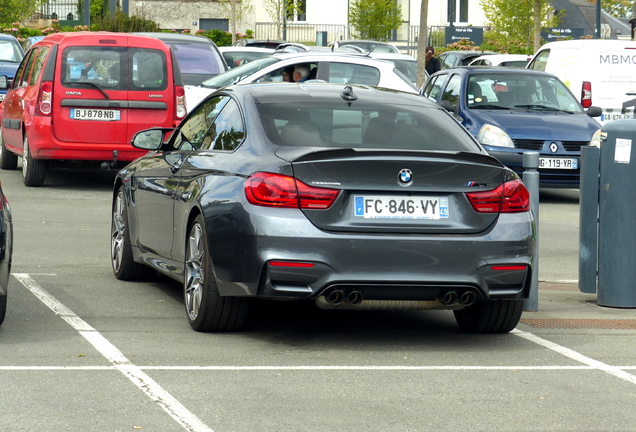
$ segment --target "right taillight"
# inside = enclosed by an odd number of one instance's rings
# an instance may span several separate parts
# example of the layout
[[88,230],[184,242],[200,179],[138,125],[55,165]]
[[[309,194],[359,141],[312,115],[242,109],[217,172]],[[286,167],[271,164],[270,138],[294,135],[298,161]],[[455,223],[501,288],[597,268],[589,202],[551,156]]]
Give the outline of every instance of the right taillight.
[[592,104],[592,89],[591,82],[585,81],[582,82],[581,99],[581,103],[584,108],[588,108],[593,105]]
[[177,120],[181,120],[187,113],[185,98],[185,92],[184,87],[180,86],[175,86],[175,99],[176,107],[175,116]]
[[53,82],[49,81],[42,82],[40,87],[38,103],[37,105],[38,109],[38,113],[41,115],[50,115],[52,107],[52,96]]
[[310,186],[302,182],[291,176],[286,175],[262,172],[258,172],[250,176],[245,183],[245,191],[248,202],[255,205],[270,207],[297,208],[306,209],[327,209],[334,203],[340,192],[336,189],[322,188]]
[[495,189],[488,191],[465,193],[474,209],[480,213],[515,213],[526,212],[530,210],[530,194],[523,184],[518,178],[504,183]]

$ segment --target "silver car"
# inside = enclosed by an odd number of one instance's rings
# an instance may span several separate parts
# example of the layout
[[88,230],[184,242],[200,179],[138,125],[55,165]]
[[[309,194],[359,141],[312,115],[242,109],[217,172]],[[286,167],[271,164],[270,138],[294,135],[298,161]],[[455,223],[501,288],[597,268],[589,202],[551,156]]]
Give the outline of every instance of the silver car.
[[412,81],[407,77],[391,62],[370,58],[363,54],[348,54],[319,51],[311,52],[279,52],[232,69],[215,77],[203,82],[202,86],[186,86],[186,103],[189,111],[213,90],[233,84],[258,83],[263,82],[274,83],[283,81],[283,70],[289,67],[302,64],[307,65],[311,71],[308,79],[316,79],[325,82],[345,85],[356,84],[363,84],[414,93],[418,92]]
[[237,331],[244,325],[252,299],[314,301],[319,308],[360,310],[437,309],[453,311],[461,329],[471,332],[499,333],[513,330],[522,315],[522,300],[528,297],[536,241],[528,191],[515,173],[490,156],[451,115],[431,101],[418,95],[363,86],[319,83],[242,84],[223,88],[204,99],[174,131],[156,128],[137,133],[133,146],[151,151],[119,172],[113,188],[111,255],[115,277],[126,280],[148,277],[150,272],[160,272],[182,283],[186,315],[192,328],[198,331]]

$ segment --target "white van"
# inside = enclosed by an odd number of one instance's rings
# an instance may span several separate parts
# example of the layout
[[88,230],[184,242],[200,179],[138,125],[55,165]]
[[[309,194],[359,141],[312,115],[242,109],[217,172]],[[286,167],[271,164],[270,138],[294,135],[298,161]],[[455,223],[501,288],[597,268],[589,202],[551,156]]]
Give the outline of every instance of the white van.
[[636,41],[610,40],[567,40],[548,43],[542,46],[529,63],[526,68],[549,72],[555,75],[568,86],[571,91],[579,100],[585,109],[593,105],[602,108],[603,113],[598,121],[602,124],[609,121],[633,118],[634,106],[624,108],[623,104],[633,100],[636,106]]

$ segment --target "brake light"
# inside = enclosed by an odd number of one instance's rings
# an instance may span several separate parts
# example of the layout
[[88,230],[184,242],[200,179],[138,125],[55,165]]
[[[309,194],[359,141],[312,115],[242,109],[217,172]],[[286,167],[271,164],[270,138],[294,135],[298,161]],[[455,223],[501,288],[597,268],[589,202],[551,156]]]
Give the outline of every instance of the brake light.
[[495,271],[513,271],[526,270],[528,266],[522,265],[494,265],[496,266],[491,266],[491,269]]
[[52,106],[52,93],[53,85],[51,81],[43,81],[40,87],[39,96],[37,107],[40,115],[44,115],[46,116],[51,114]]
[[515,213],[526,212],[530,210],[530,196],[528,191],[520,180],[518,179],[504,183],[495,189],[488,191],[467,193],[466,195],[474,209],[480,213]]
[[291,176],[262,172],[258,172],[249,177],[246,181],[245,186],[245,191],[248,202],[255,205],[271,207],[310,209],[327,209],[334,203],[340,192],[339,190],[334,189],[313,187],[305,184]]
[[592,104],[592,91],[591,82],[587,81],[583,81],[582,85],[581,98],[581,103],[584,108],[588,108],[593,105]]
[[175,86],[175,101],[176,105],[175,116],[178,120],[182,119],[187,113],[185,102],[185,89],[181,86]]
[[269,265],[275,267],[284,267],[305,268],[311,268],[315,266],[315,264],[314,263],[306,262],[284,261],[271,261],[270,260]]

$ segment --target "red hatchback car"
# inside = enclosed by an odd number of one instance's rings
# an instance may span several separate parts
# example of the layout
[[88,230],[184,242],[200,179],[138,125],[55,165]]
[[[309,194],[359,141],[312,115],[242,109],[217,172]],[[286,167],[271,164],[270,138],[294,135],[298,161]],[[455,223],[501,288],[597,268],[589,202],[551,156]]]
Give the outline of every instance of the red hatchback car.
[[151,127],[174,128],[186,114],[185,99],[182,80],[178,64],[170,48],[158,39],[137,35],[103,32],[78,32],[49,35],[30,49],[19,67],[14,80],[0,109],[1,121],[0,169],[16,169],[18,156],[23,158],[22,168],[25,186],[41,186],[44,182],[47,166],[50,161],[89,161],[105,167],[115,167],[120,162],[129,162],[146,153],[129,145],[135,132]]

